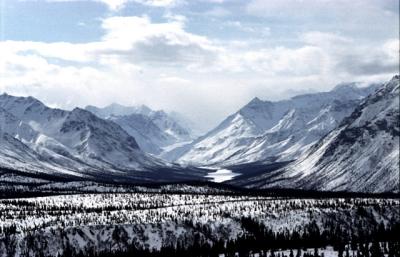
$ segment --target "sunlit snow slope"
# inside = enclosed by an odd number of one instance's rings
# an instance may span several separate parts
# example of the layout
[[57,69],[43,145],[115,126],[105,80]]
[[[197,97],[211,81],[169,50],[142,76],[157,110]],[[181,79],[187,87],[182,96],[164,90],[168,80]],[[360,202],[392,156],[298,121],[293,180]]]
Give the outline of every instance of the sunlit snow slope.
[[[121,128],[118,124],[111,121],[104,120],[85,110],[77,108],[71,111],[49,108],[35,98],[29,97],[16,97],[4,94],[0,96],[0,167],[36,173],[43,173],[72,178],[100,179],[110,181],[143,180],[155,178],[161,180],[167,177],[174,179],[176,174],[172,174],[168,169],[174,170],[179,168],[147,154],[140,149],[135,139]],[[164,174],[155,174],[160,168]]]
[[345,118],[337,128],[331,132],[306,152],[296,161],[281,169],[242,181],[237,182],[237,184],[260,188],[296,188],[322,190],[376,192],[399,191],[399,139],[400,131],[399,124],[400,120],[399,113],[399,77],[398,75],[385,84],[377,91],[365,99],[352,113],[349,117]]
[[344,117],[350,114],[362,99],[374,91],[378,85],[372,85],[361,88],[355,83],[339,85],[329,92],[301,95],[290,99],[277,102],[263,101],[257,98],[254,99],[236,113],[228,117],[217,127],[191,144],[182,147],[171,159],[183,163],[198,165],[205,165],[226,166],[236,164],[260,161],[272,162],[279,161],[286,161],[295,159],[310,146],[333,129],[337,127]]

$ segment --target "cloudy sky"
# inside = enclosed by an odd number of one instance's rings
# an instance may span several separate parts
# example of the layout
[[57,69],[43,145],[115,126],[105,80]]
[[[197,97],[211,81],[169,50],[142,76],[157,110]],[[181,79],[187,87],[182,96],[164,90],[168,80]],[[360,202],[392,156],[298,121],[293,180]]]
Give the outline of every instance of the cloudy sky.
[[70,109],[76,106],[84,107],[88,104],[102,106],[115,102],[127,105],[145,104],[155,109],[176,110],[209,128],[256,96],[266,100],[275,100],[306,92],[329,90],[340,82],[357,81],[384,81],[399,71],[399,2],[395,0],[166,0],[0,0],[0,93],[5,92],[16,95],[31,95],[51,106]]

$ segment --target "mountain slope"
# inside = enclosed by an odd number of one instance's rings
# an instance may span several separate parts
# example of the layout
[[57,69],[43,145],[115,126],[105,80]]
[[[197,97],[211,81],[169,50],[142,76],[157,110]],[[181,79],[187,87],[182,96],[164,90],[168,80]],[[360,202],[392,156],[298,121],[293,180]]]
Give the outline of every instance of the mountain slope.
[[111,120],[118,124],[127,132],[136,139],[141,149],[146,152],[158,155],[163,152],[163,148],[179,143],[191,140],[191,131],[187,126],[183,125],[173,117],[162,111],[154,111],[143,105],[137,107],[133,106],[124,106],[117,104],[112,104],[103,108],[91,106],[86,107],[85,109],[104,119]]
[[85,110],[89,111],[99,117],[104,118],[108,118],[112,116],[121,116],[133,114],[138,114],[147,115],[151,113],[152,111],[151,109],[144,105],[136,106],[125,106],[118,104],[114,103],[102,108],[101,108],[94,106],[88,105],[90,106],[85,107]]
[[137,140],[138,144],[143,151],[154,154],[159,155],[162,151],[161,147],[167,145],[174,140],[162,131],[146,116],[141,114],[129,114],[131,115],[119,116],[111,116],[109,119],[120,125],[128,134],[132,136]]
[[327,92],[297,96],[290,99],[277,102],[263,101],[257,98],[254,99],[236,113],[230,116],[214,129],[190,145],[186,145],[184,150],[175,156],[178,162],[199,165],[209,165],[224,166],[257,161],[288,161],[296,158],[306,149],[339,124],[343,118],[350,114],[360,101],[375,90],[376,84],[363,88],[358,87],[356,83],[339,85],[334,90]]
[[[71,111],[67,111],[49,108],[39,101],[31,97],[16,97],[5,94],[0,96],[0,133],[1,139],[0,166],[29,172],[51,174],[61,176],[99,180],[124,181],[155,179],[176,179],[196,176],[196,174],[185,174],[179,166],[169,164],[161,160],[146,154],[139,147],[136,140],[115,123],[111,121],[104,120],[85,110],[77,108]],[[165,174],[156,174],[158,170]]]
[[335,129],[313,146],[296,161],[281,169],[245,180],[235,182],[236,184],[260,188],[295,188],[321,190],[374,192],[399,191],[399,137],[400,133],[399,98],[399,76],[395,76],[392,80],[385,84],[377,91],[368,97]]

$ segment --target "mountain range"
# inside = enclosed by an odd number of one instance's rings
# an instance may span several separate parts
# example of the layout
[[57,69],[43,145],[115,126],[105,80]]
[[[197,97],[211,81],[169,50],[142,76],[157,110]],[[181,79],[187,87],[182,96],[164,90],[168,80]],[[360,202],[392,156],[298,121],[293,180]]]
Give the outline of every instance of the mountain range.
[[400,121],[399,106],[400,86],[398,74],[390,81],[386,83],[375,92],[362,101],[349,116],[344,119],[338,126],[301,155],[297,160],[284,167],[271,172],[265,172],[260,175],[234,182],[234,184],[248,187],[263,188],[290,188],[335,191],[351,191],[372,192],[399,191],[400,167],[399,159]]
[[[0,163],[3,168],[9,168],[36,174],[46,174],[60,177],[78,179],[90,179],[112,181],[125,181],[146,180],[156,176],[161,181],[166,178],[173,180],[180,177],[181,168],[148,154],[141,150],[136,140],[117,124],[112,121],[102,119],[84,109],[76,108],[71,111],[49,108],[35,98],[29,97],[16,97],[5,94],[0,96],[0,140],[1,145],[0,152]],[[191,175],[189,171],[186,176],[182,174],[181,178],[193,177],[196,172]],[[165,174],[157,174],[160,170]]]
[[228,183],[251,188],[291,188],[313,190],[354,191],[372,192],[399,191],[399,76],[383,84],[372,84],[361,87],[359,83],[340,84],[330,91],[296,96],[286,100],[271,102],[255,98],[239,110],[222,121],[218,126],[195,140],[190,124],[176,114],[152,110],[145,106],[125,106],[114,104],[101,108],[89,105],[84,109],[78,108],[68,111],[49,107],[33,97],[17,97],[6,94],[0,95],[0,177],[11,170],[27,176],[47,175],[55,179],[84,180],[117,183],[168,182],[188,180],[206,180],[205,176],[211,171],[224,168],[240,167],[240,175]]
[[189,125],[185,124],[182,119],[179,120],[172,116],[161,110],[155,111],[144,105],[138,106],[123,106],[115,103],[103,108],[99,108],[94,106],[88,106],[84,109],[91,112],[97,116],[104,119],[113,121],[122,127],[127,133],[135,138],[138,144],[143,151],[156,155],[159,155],[167,148],[183,142],[191,141],[193,136]]
[[309,147],[333,129],[337,127],[340,122],[353,111],[363,98],[374,92],[379,85],[373,84],[366,87],[361,87],[356,83],[339,85],[329,92],[300,95],[287,100],[275,102],[265,101],[255,98],[237,112],[229,116],[215,128],[195,141],[176,150],[174,154],[169,156],[168,160],[186,164],[219,167],[258,161],[273,162],[294,160]]

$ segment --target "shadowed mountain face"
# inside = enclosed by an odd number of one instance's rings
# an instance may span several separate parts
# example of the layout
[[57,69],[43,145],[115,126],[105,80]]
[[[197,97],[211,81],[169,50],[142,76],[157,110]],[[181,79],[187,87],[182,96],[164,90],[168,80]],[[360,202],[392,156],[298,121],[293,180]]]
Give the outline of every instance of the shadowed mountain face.
[[[146,154],[139,147],[134,137],[130,135],[117,124],[111,121],[104,120],[85,110],[77,108],[71,111],[67,111],[49,108],[39,101],[31,97],[16,97],[4,94],[0,96],[0,141],[1,145],[0,154],[0,166],[35,173],[50,174],[63,177],[86,179],[108,179],[112,181],[157,179],[157,177],[168,180],[168,175],[173,179],[185,178],[181,168],[175,165],[171,165],[161,160]],[[164,174],[155,176],[152,174],[158,170],[163,170]],[[177,170],[180,175],[175,175]]]
[[400,131],[399,124],[400,120],[399,113],[399,76],[395,76],[392,80],[385,84],[373,94],[367,97],[351,114],[343,120],[337,128],[332,131],[307,151],[301,155],[299,159],[283,168],[257,176],[236,181],[235,184],[259,188],[294,188],[320,190],[349,191],[374,192],[399,191],[399,139]]
[[204,165],[227,166],[260,161],[268,162],[285,161],[296,159],[307,149],[330,131],[338,126],[341,121],[353,111],[363,98],[374,92],[378,85],[372,85],[362,88],[358,87],[356,83],[341,84],[329,92],[302,95],[286,100],[277,102],[263,101],[257,98],[254,99],[236,113],[230,116],[214,129],[194,142],[175,151],[174,155],[168,156],[170,160],[197,165]]

